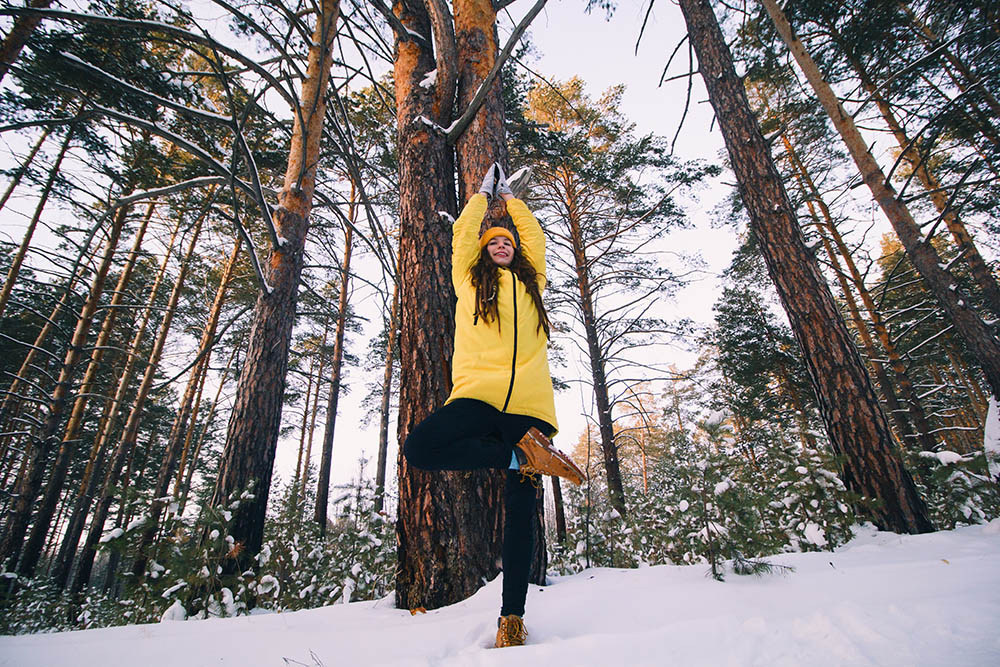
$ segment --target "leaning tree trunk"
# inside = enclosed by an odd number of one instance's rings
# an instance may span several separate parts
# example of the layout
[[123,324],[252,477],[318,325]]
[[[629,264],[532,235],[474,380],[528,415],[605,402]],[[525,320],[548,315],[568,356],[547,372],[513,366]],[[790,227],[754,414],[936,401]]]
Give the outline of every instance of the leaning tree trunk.
[[129,390],[141,347],[145,339],[146,328],[152,316],[160,286],[163,280],[181,224],[179,219],[172,231],[163,257],[149,294],[143,313],[135,329],[130,346],[125,356],[125,362],[118,380],[117,389],[101,420],[89,458],[85,466],[78,494],[68,520],[65,532],[51,572],[51,578],[59,588],[64,588],[69,578],[92,498],[97,489],[102,462],[111,440],[111,434],[117,423],[117,415]]
[[925,239],[919,226],[888,180],[872,154],[850,115],[846,113],[832,89],[822,76],[816,64],[797,37],[775,0],[762,0],[777,29],[842,138],[869,189],[898,236],[908,257],[953,324],[956,334],[962,339],[981,367],[994,397],[1000,400],[1000,342],[980,316],[970,306],[968,297],[963,295],[931,243]]
[[319,527],[320,535],[325,535],[326,529],[333,445],[341,383],[344,339],[347,322],[348,294],[350,279],[350,264],[352,251],[353,227],[356,207],[354,200],[354,187],[352,182],[352,188],[348,220],[349,224],[345,226],[344,252],[341,269],[337,327],[335,333],[330,388],[326,410],[326,420],[317,485],[316,501],[314,509],[314,520]]
[[[856,330],[861,340],[890,413],[902,442],[914,441],[920,450],[935,451],[936,444],[928,424],[925,411],[879,312],[847,247],[838,230],[829,208],[787,136],[783,132],[782,139],[788,156],[804,194],[822,243],[839,282]],[[844,260],[852,282],[862,299],[896,377],[899,391],[906,402],[906,408],[900,407],[894,386],[885,370],[885,366],[863,319],[858,305],[848,282],[848,275],[841,267],[838,256]],[[818,206],[822,215],[822,223],[814,210]],[[910,420],[905,419],[904,410],[910,414]]]
[[[125,454],[133,451],[136,446],[139,430],[146,407],[146,402],[152,387],[190,265],[206,215],[200,215],[192,230],[186,253],[182,260],[163,314],[163,318],[149,357],[145,371],[113,459],[104,480],[101,497],[94,514],[80,557],[80,561],[71,590],[76,594],[89,582],[98,542],[103,532],[105,522],[116,493],[119,476]],[[126,495],[122,491],[119,503],[124,503]]]
[[[11,66],[16,60],[24,46],[41,21],[41,17],[29,14],[17,16],[11,30],[0,45],[0,81],[2,81]],[[44,9],[52,5],[52,0],[31,0],[28,6],[34,9]]]
[[45,420],[37,433],[31,436],[25,456],[24,472],[17,481],[12,513],[8,519],[3,541],[0,545],[0,562],[9,560],[12,570],[22,551],[22,541],[26,533],[30,516],[39,493],[49,455],[57,444],[57,432],[61,422],[70,393],[72,380],[83,352],[86,340],[128,213],[129,207],[121,207],[115,213],[101,262],[93,279],[88,296],[78,316],[76,325],[54,389],[50,396]]
[[234,513],[228,532],[242,547],[237,557],[227,562],[226,568],[231,571],[246,569],[260,550],[283,404],[289,352],[300,278],[317,174],[336,28],[339,15],[339,0],[321,0],[309,52],[306,76],[302,84],[299,109],[295,116],[284,183],[273,218],[282,244],[272,248],[264,273],[271,290],[261,292],[256,302],[247,353],[238,384],[219,473],[211,502],[216,506],[224,505],[229,498],[246,491],[253,482],[253,500],[241,503]]
[[75,133],[75,126],[71,125],[67,131],[58,153],[52,165],[49,170],[47,179],[41,190],[33,215],[27,227],[22,241],[12,260],[6,279],[0,291],[0,319],[3,315],[14,286],[17,281],[21,266],[29,248],[35,230],[47,203],[60,170],[62,162],[69,148]]
[[42,133],[29,151],[28,155],[24,159],[14,173],[12,178],[2,196],[0,196],[0,211],[4,208],[21,181],[28,172],[30,167],[41,148],[47,140],[51,133],[52,127],[46,126]]
[[[215,334],[225,299],[225,295],[239,255],[241,242],[238,237],[223,272],[198,346],[198,360],[192,369],[169,433],[166,446],[152,493],[153,500],[150,507],[148,519],[143,531],[132,568],[133,576],[140,577],[144,574],[147,562],[147,552],[158,530],[170,483],[193,424],[194,402],[207,370]],[[207,207],[202,215],[208,215]],[[209,200],[214,196],[210,191]]]
[[33,525],[25,545],[20,570],[26,577],[33,574],[64,486],[71,458],[79,442],[87,405],[94,389],[94,384],[112,333],[125,292],[141,249],[141,244],[155,206],[150,203],[136,234],[132,248],[120,275],[100,331],[94,344],[90,359],[74,403],[67,426],[40,503],[36,512]]
[[755,235],[800,347],[817,396],[818,405],[835,452],[842,457],[843,476],[848,486],[866,498],[865,509],[879,526],[900,532],[919,533],[934,530],[925,508],[891,438],[890,430],[866,371],[813,254],[805,245],[795,213],[747,100],[745,90],[732,65],[731,56],[708,0],[679,0],[691,41],[697,54],[701,74],[718,119]]
[[[883,119],[899,145],[903,157],[913,170],[946,225],[956,244],[959,256],[963,258],[977,287],[982,290],[987,306],[994,315],[1000,315],[1000,286],[961,219],[953,208],[946,191],[937,178],[931,166],[921,156],[920,143],[911,140],[897,118],[891,104],[882,94],[863,64],[849,53],[848,60],[861,82],[863,88],[878,108]],[[841,35],[833,31],[834,37],[845,51]]]

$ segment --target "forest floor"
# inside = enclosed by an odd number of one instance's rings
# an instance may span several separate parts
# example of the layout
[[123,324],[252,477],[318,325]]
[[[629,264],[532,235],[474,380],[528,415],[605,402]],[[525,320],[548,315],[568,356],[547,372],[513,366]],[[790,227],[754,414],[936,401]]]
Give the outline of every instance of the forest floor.
[[1000,665],[1000,518],[988,524],[917,536],[903,536],[862,527],[853,541],[833,552],[783,554],[769,559],[772,563],[794,567],[794,572],[745,577],[729,574],[723,584],[706,576],[706,566],[660,566],[628,570],[591,569],[572,576],[554,578],[548,587],[530,586],[525,621],[530,634],[525,647],[492,650],[500,591],[499,577],[464,602],[416,616],[394,608],[391,598],[289,613],[143,625],[54,634],[0,638],[0,665],[18,667],[72,665],[76,667],[258,666],[413,665],[809,665]]

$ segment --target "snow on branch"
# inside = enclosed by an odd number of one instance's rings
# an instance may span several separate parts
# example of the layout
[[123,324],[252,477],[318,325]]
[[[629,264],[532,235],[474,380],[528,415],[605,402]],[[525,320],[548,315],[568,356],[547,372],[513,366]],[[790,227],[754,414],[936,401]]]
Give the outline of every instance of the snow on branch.
[[369,0],[369,4],[385,17],[396,35],[402,41],[415,41],[429,48],[430,44],[429,40],[424,36],[416,32],[405,26],[397,16],[380,0]]
[[187,106],[159,96],[143,89],[137,87],[67,52],[59,52],[60,56],[68,61],[72,66],[90,73],[123,89],[189,116],[210,122],[227,126],[231,125],[233,121],[232,117],[225,116],[208,111]]
[[548,0],[537,0],[535,4],[515,28],[508,41],[499,55],[493,67],[480,86],[465,112],[448,128],[447,139],[449,144],[454,145],[458,138],[462,135],[478,112],[485,100],[487,93],[492,86],[501,69],[506,62],[520,38],[535,17],[545,5]]
[[118,199],[115,205],[115,209],[124,206],[146,199],[153,199],[178,192],[183,190],[210,185],[221,185],[229,180],[222,176],[205,176],[191,179],[155,189],[136,192],[131,195]]

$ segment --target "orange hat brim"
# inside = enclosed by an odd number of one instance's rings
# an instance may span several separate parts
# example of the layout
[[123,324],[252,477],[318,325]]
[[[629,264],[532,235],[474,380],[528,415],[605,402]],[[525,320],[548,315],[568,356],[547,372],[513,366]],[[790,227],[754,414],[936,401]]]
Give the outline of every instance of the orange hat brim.
[[479,247],[482,248],[486,246],[489,242],[489,241],[498,236],[504,236],[510,240],[511,244],[515,247],[517,247],[517,242],[512,232],[504,227],[495,226],[487,229],[481,236],[479,240]]

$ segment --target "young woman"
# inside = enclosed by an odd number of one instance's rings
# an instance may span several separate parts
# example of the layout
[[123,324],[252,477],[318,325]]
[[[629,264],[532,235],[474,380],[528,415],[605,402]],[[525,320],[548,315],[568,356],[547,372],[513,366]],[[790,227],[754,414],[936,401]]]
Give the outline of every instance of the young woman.
[[[533,542],[533,517],[536,507],[536,487],[542,474],[562,476],[579,485],[584,476],[574,463],[550,444],[557,427],[547,353],[549,322],[540,296],[545,286],[545,239],[540,225],[524,203],[514,197],[499,164],[492,165],[479,192],[469,200],[455,224],[453,234],[452,279],[457,298],[452,376],[453,389],[445,405],[415,427],[403,445],[408,465],[427,470],[507,469],[502,563],[503,573],[502,603],[495,646],[522,645],[527,635],[523,620]],[[506,227],[494,226],[478,235],[491,196],[500,195],[521,241]]]

